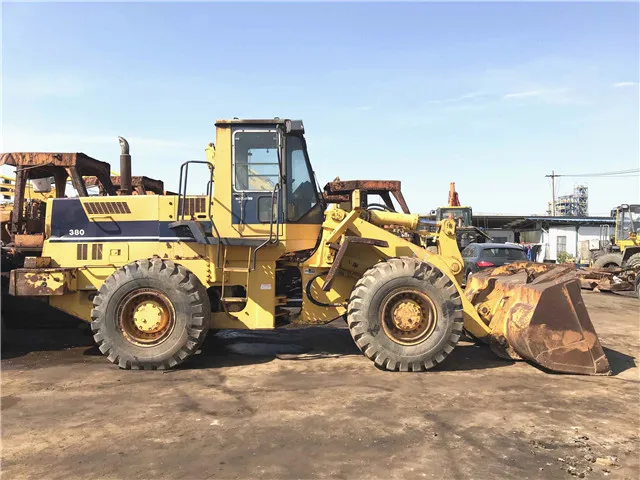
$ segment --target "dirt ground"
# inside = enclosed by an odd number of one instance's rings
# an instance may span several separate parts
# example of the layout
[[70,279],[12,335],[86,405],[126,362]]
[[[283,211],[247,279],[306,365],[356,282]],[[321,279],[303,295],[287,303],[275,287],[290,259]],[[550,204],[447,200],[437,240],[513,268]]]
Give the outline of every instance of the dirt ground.
[[379,370],[356,350],[343,320],[329,326],[262,333],[232,332],[209,336],[200,354],[184,367],[167,373],[122,371],[107,362],[93,345],[89,333],[71,324],[61,329],[9,329],[5,337],[12,343],[2,351],[2,479],[26,478],[315,479],[509,478],[526,479],[573,478],[640,479],[640,377],[637,361],[640,351],[640,301],[634,298],[586,292],[583,296],[614,371],[613,377],[591,377],[548,374],[524,362],[511,363],[494,357],[488,348],[463,341],[440,369],[424,373],[390,373]]

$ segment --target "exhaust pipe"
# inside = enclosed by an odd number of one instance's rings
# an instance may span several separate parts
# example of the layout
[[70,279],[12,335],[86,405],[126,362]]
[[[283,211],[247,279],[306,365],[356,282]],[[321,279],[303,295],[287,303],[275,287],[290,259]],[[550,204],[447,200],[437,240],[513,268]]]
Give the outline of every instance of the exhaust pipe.
[[126,139],[122,137],[118,137],[121,149],[120,160],[120,195],[130,195],[132,191],[131,156],[129,153],[129,145]]

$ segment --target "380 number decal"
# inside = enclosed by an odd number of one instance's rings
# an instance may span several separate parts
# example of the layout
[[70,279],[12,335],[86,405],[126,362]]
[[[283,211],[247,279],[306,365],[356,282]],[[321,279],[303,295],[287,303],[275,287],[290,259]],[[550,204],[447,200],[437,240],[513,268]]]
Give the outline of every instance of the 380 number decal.
[[70,229],[69,231],[69,235],[72,236],[83,236],[85,233],[84,229]]

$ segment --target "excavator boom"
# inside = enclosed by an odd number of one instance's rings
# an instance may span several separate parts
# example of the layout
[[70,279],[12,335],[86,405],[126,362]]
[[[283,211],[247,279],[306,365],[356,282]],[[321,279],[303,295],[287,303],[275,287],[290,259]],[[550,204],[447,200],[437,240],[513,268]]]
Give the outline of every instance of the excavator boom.
[[455,183],[451,181],[450,186],[448,202],[448,206],[461,206],[458,195],[457,191],[455,189]]

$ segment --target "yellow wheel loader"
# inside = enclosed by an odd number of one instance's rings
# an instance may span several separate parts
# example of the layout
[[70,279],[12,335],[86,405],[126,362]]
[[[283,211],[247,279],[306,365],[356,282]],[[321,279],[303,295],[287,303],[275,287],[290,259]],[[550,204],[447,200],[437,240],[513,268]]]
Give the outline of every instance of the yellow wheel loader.
[[[586,374],[609,374],[609,365],[581,297],[576,275],[564,266],[523,262],[476,274],[464,292],[461,287],[463,264],[456,242],[456,223],[448,218],[438,222],[409,212],[397,181],[330,182],[321,192],[309,161],[302,122],[275,118],[259,120],[219,120],[216,124],[216,142],[206,147],[207,161],[181,164],[178,195],[130,195],[130,157],[121,157],[121,195],[110,197],[55,198],[47,201],[44,241],[40,255],[25,258],[24,267],[10,272],[10,294],[24,296],[44,296],[52,306],[89,322],[100,351],[121,368],[160,369],[175,367],[196,352],[210,329],[271,329],[285,324],[320,325],[345,317],[357,347],[379,367],[394,371],[423,371],[440,364],[455,347],[464,330],[506,358],[529,360],[550,370]],[[420,247],[420,233],[435,227],[437,253]],[[189,195],[189,182],[200,192],[205,195]],[[383,198],[384,204],[372,204],[373,195]],[[401,211],[395,211],[392,194]]]
[[611,216],[616,218],[616,222],[614,235],[609,236],[609,226],[605,225],[601,226],[601,237],[600,241],[601,249],[593,253],[598,255],[592,266],[596,269],[611,267],[634,267],[640,264],[640,239],[638,236],[640,233],[640,205],[636,204],[624,204],[617,207],[611,211]]

